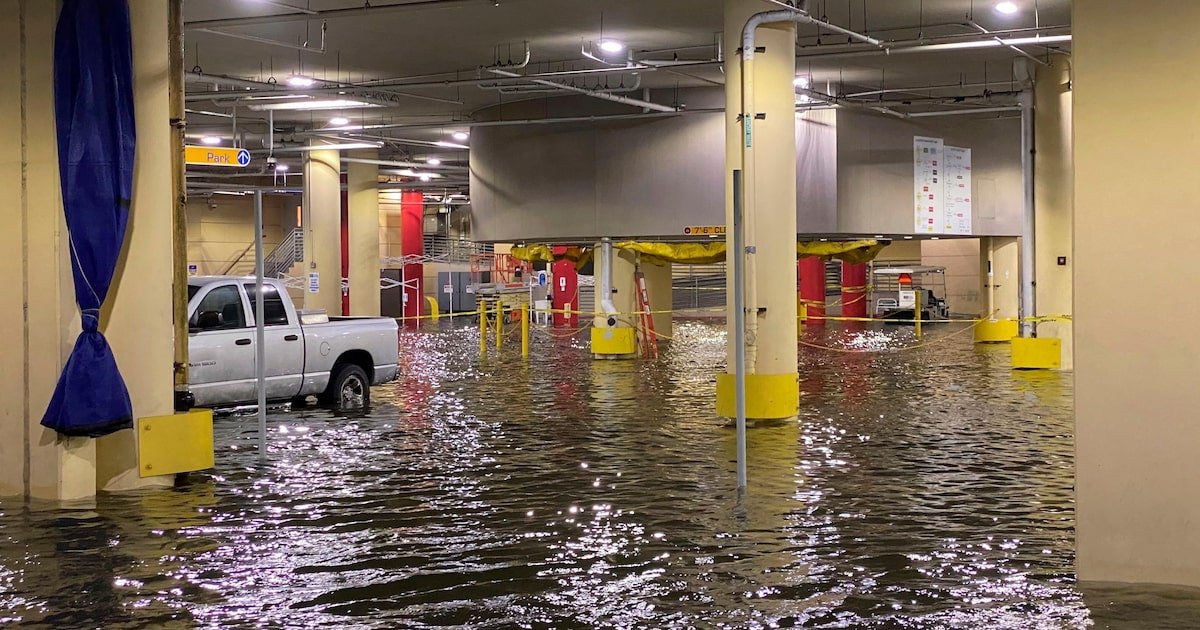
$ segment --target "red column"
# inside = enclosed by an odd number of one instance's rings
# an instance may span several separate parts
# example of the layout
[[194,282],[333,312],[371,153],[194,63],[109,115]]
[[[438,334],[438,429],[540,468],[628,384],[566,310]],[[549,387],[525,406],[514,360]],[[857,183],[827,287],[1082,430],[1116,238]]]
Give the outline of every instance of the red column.
[[863,263],[854,263],[842,262],[842,315],[846,317],[867,317],[868,309],[867,278],[867,265]]
[[[341,194],[341,278],[348,278],[349,272],[349,253],[348,224],[348,192],[344,189]],[[342,293],[342,316],[349,316],[350,301],[348,287],[343,286]],[[343,185],[345,182],[345,174],[342,177]]]
[[825,262],[821,257],[809,256],[799,259],[798,263],[799,277],[799,292],[802,303],[807,306],[808,324],[824,325],[825,321],[826,310],[825,306],[826,300]]
[[[552,305],[553,313],[552,319],[554,327],[578,327],[579,318],[577,312],[579,308],[578,275],[573,261],[562,259],[554,262],[551,269],[553,281],[552,292]],[[556,246],[552,249],[555,255],[560,255],[566,252],[567,246]],[[572,311],[569,313],[557,312],[559,311]]]
[[[423,256],[423,193],[419,191],[404,191],[401,196],[401,256]],[[423,310],[423,264],[409,264],[404,266],[402,277],[407,285],[403,289],[403,312],[405,318],[413,318],[404,323],[410,326],[418,326],[420,322],[419,318]]]

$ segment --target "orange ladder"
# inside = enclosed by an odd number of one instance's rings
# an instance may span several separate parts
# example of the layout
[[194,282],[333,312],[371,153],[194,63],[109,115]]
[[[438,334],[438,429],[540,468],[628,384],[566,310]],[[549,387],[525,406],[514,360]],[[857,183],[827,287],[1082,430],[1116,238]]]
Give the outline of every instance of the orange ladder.
[[637,288],[637,300],[639,325],[639,334],[641,341],[642,355],[647,358],[658,358],[657,336],[644,275],[639,269],[635,273],[635,280]]

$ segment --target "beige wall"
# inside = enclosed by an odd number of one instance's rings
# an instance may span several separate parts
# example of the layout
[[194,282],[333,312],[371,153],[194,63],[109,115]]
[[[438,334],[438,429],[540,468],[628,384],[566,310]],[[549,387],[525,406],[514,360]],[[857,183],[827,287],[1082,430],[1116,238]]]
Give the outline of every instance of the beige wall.
[[1200,48],[1194,25],[1200,24],[1200,3],[1169,0],[1142,0],[1133,11],[1125,0],[1089,0],[1073,4],[1075,208],[1074,231],[1077,574],[1080,579],[1200,585],[1200,390],[1196,380],[1200,343],[1195,317],[1200,311],[1200,269],[1193,260],[1200,249],[1200,157],[1193,139],[1200,137],[1200,75],[1194,71]]
[[[248,275],[254,272],[254,212],[252,196],[213,195],[209,197],[190,196],[187,206],[188,263],[198,265],[197,275],[219,275],[227,272],[234,275]],[[288,213],[294,214],[295,198],[272,195],[263,195],[264,224],[264,251],[269,254],[281,239],[281,223],[288,218]],[[293,218],[287,223],[295,223]]]
[[953,314],[978,315],[987,308],[981,301],[980,262],[980,239],[942,239],[921,241],[921,260],[923,265],[940,266],[945,267],[945,292],[935,289],[935,293],[944,298]]
[[[1072,225],[1074,209],[1072,135],[1070,73],[1068,59],[1058,57],[1051,68],[1038,68],[1035,95],[1035,155],[1036,294],[1037,314],[1046,316],[1069,315],[1073,313],[1073,292],[1072,267],[1074,262]],[[1050,321],[1037,325],[1040,337],[1057,337],[1062,339],[1062,370],[1073,369],[1072,323],[1066,321]],[[1058,265],[1059,256],[1066,257],[1066,265]]]

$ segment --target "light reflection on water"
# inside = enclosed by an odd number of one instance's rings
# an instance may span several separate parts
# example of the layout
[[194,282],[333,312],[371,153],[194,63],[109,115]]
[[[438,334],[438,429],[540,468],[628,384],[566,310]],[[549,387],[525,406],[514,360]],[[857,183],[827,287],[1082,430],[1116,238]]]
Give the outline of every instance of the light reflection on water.
[[[659,362],[593,362],[579,339],[537,337],[534,360],[525,364],[511,351],[477,361],[478,340],[469,328],[404,335],[402,380],[377,391],[371,412],[343,417],[314,407],[272,417],[270,459],[256,459],[254,422],[241,417],[217,421],[218,468],[171,492],[101,497],[95,511],[30,510],[11,500],[0,503],[0,625],[17,621],[68,627],[250,626],[280,627],[513,626],[979,628],[1190,627],[1200,610],[1193,590],[1115,587],[1078,588],[1073,578],[1071,381],[1059,373],[1011,373],[1003,349],[973,346],[962,330],[930,328],[927,347],[908,352],[848,353],[801,347],[800,421],[759,423],[749,430],[749,495],[741,502],[734,492],[734,435],[727,423],[712,416],[714,373],[725,363],[722,327],[691,323],[677,326],[676,338]],[[831,326],[827,333],[806,333],[804,342],[848,350],[895,350],[914,342],[910,328],[848,330]]]

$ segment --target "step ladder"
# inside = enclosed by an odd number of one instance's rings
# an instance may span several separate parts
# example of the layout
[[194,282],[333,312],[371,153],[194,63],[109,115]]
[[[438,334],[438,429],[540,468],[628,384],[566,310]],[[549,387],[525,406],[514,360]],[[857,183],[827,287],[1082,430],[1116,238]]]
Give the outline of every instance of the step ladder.
[[637,301],[639,326],[638,333],[640,338],[641,354],[647,358],[658,358],[657,336],[644,275],[639,269],[634,274],[637,291]]

